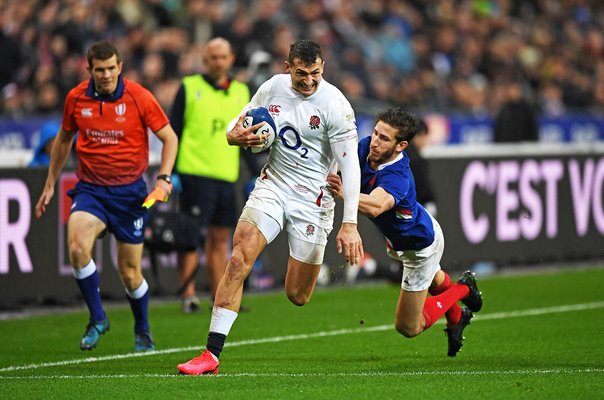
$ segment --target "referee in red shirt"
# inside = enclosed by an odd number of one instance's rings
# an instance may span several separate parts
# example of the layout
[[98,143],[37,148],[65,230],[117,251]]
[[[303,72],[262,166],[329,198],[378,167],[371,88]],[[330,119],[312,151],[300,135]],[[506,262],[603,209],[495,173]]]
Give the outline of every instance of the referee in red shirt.
[[[147,221],[147,209],[156,201],[166,201],[171,191],[170,177],[177,153],[178,139],[160,105],[151,93],[140,85],[121,77],[123,63],[115,47],[105,40],[92,45],[87,54],[88,68],[91,78],[79,84],[69,92],[65,100],[62,123],[52,149],[50,166],[43,191],[36,205],[36,216],[40,218],[53,196],[55,183],[66,162],[72,146],[74,136],[78,134],[76,143],[78,184],[67,194],[73,199],[68,225],[68,248],[75,279],[90,311],[90,318],[80,344],[81,350],[90,350],[96,347],[100,336],[109,330],[109,321],[101,303],[98,272],[92,254],[95,240],[107,231],[113,233],[117,242],[118,270],[134,315],[135,351],[155,350],[148,322],[148,285],[142,274],[141,265],[145,225]],[[150,195],[141,176],[147,170],[149,153],[148,131],[153,132],[163,144],[159,176]]]

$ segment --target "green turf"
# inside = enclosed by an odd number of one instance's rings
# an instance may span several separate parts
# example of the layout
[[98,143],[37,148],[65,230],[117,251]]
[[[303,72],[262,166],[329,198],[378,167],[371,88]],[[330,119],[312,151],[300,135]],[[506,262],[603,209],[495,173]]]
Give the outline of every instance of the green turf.
[[291,305],[282,293],[247,295],[243,301],[252,311],[240,315],[232,331],[222,357],[221,376],[186,377],[177,375],[175,365],[198,354],[196,349],[205,343],[209,319],[207,307],[198,315],[182,315],[176,302],[151,303],[151,324],[158,351],[152,355],[134,356],[131,314],[126,305],[107,308],[112,330],[102,338],[98,348],[91,352],[80,352],[78,345],[87,318],[85,310],[0,322],[0,399],[107,398],[148,399],[185,398],[231,399],[353,399],[450,398],[473,399],[601,399],[604,395],[604,290],[604,268],[553,271],[524,275],[496,276],[478,280],[485,299],[484,307],[464,333],[467,339],[461,353],[455,358],[447,357],[442,321],[414,339],[406,339],[395,332],[392,326],[398,288],[389,284],[317,290],[309,304],[301,309]]

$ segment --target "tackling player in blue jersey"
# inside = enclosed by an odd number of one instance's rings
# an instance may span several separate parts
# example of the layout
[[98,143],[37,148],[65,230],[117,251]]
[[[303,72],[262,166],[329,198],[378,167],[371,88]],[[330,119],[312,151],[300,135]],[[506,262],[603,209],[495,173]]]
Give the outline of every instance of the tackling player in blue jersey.
[[[403,275],[400,293],[396,310],[395,327],[404,337],[415,337],[430,327],[445,314],[447,319],[448,355],[452,357],[458,353],[462,346],[464,328],[469,324],[474,312],[478,312],[482,306],[482,296],[477,287],[474,274],[469,271],[463,273],[456,284],[452,283],[448,274],[439,265],[444,249],[444,240],[442,230],[438,223],[416,199],[415,183],[408,158],[404,151],[417,132],[418,120],[399,106],[377,114],[375,127],[371,136],[359,141],[358,151],[361,170],[361,192],[359,202],[359,212],[368,216],[386,237],[387,254],[403,264]],[[342,186],[340,176],[331,173],[327,179],[330,190],[336,197],[340,195]],[[462,309],[456,302],[462,302],[466,307]]]

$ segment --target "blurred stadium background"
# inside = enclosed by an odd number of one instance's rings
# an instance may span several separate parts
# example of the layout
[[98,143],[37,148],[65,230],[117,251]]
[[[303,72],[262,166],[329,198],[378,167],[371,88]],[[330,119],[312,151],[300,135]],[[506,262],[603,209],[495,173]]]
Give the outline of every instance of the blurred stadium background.
[[[356,109],[360,136],[370,135],[375,111],[399,103],[420,115],[429,126],[429,145],[421,151],[428,160],[436,207],[448,243],[442,266],[455,272],[471,266],[485,273],[510,268],[589,262],[601,264],[604,259],[604,7],[598,0],[350,0],[261,0],[255,1],[219,0],[0,0],[0,261],[0,309],[23,304],[69,302],[78,297],[67,260],[64,241],[69,204],[64,193],[74,182],[73,174],[65,173],[59,183],[58,195],[44,220],[37,221],[31,214],[47,173],[42,168],[27,168],[45,122],[60,121],[64,96],[79,81],[87,79],[85,51],[92,42],[106,38],[116,44],[124,60],[124,74],[151,89],[168,114],[181,77],[202,70],[201,47],[212,36],[222,36],[232,41],[237,54],[236,76],[254,89],[272,74],[281,72],[291,41],[309,37],[322,45],[326,62],[325,79],[339,86]],[[327,250],[324,283],[352,283],[361,276],[391,278],[396,269],[384,255],[382,238],[366,219],[360,218],[367,251],[372,255],[358,275],[344,269],[333,245]],[[261,290],[282,284],[286,244],[281,238],[266,251],[251,278],[252,287]],[[175,293],[174,254],[159,254],[155,270],[152,256],[145,255],[145,266],[157,292]],[[112,239],[103,239],[97,247],[97,263],[107,271],[115,267]],[[116,273],[100,274],[105,296],[124,297]]]

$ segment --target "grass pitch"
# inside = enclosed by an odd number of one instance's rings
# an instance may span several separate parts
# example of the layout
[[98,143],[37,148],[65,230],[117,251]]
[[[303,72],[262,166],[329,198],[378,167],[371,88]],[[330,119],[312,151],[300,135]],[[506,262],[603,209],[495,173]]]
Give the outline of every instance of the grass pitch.
[[181,315],[178,302],[151,302],[150,321],[158,351],[145,354],[133,353],[132,316],[126,304],[107,308],[112,327],[93,352],[81,352],[78,346],[87,318],[84,310],[0,322],[0,399],[122,398],[135,399],[197,398],[220,399],[398,399],[402,398],[523,399],[601,399],[604,392],[604,290],[604,268],[559,270],[523,275],[502,275],[478,279],[485,298],[484,308],[465,330],[466,342],[456,358],[446,357],[447,341],[442,329],[444,319],[416,338],[407,340],[393,330],[394,311],[399,289],[392,285],[376,285],[347,288],[318,289],[309,304],[301,308],[291,305],[282,292],[267,294],[246,294],[244,303],[252,312],[239,314],[222,356],[220,376],[179,377],[175,365],[197,355],[206,338],[210,314],[207,308],[197,315]]

